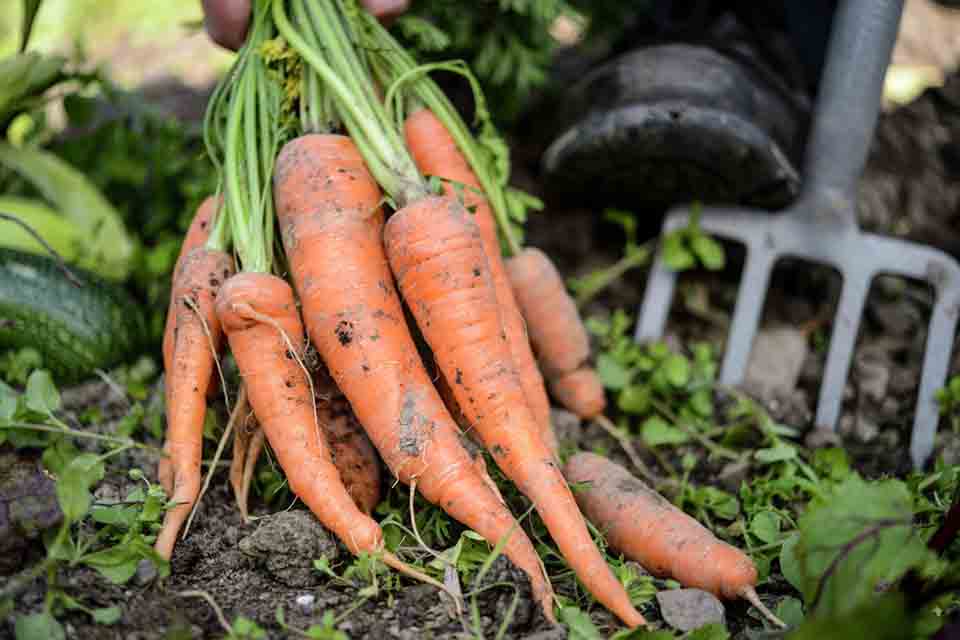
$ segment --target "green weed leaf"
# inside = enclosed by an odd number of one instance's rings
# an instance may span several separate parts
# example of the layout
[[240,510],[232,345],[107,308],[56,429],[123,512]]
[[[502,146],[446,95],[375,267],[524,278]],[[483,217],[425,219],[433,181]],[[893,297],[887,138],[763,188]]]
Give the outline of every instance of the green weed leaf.
[[772,543],[780,538],[781,517],[776,512],[770,511],[761,511],[753,516],[750,522],[749,531],[756,537],[764,543]]
[[792,597],[786,597],[779,601],[774,611],[778,618],[785,622],[789,627],[799,627],[804,618],[803,607],[802,603],[799,599]]
[[694,254],[688,250],[684,243],[681,236],[674,233],[667,236],[664,240],[661,249],[664,262],[668,269],[675,271],[682,271],[690,269],[695,266],[696,262]]
[[18,403],[18,394],[8,385],[0,380],[0,425],[11,422],[16,414]]
[[823,617],[838,616],[848,613],[873,598],[878,584],[894,580],[911,568],[918,567],[931,557],[920,534],[913,526],[913,498],[905,484],[897,480],[867,482],[856,475],[852,475],[829,494],[814,501],[798,521],[800,534],[798,542],[790,549],[798,565],[797,579],[810,616]]
[[38,413],[49,414],[60,408],[60,395],[48,370],[35,370],[30,376],[27,382],[25,393],[27,407]]
[[15,640],[65,640],[65,631],[60,623],[48,612],[43,612],[24,616],[18,617],[15,624]]
[[122,616],[122,612],[120,608],[116,606],[110,606],[112,607],[99,608],[91,610],[91,614],[95,622],[102,625],[111,625],[119,621]]
[[691,239],[690,244],[692,250],[708,270],[719,270],[723,268],[725,264],[725,256],[723,248],[721,244],[707,234],[701,232],[693,235]]
[[654,416],[647,419],[643,424],[641,428],[641,435],[644,442],[647,446],[652,447],[664,445],[673,445],[685,443],[689,440],[689,436],[681,430],[671,425],[659,417]]
[[568,606],[560,609],[560,621],[568,627],[568,640],[601,640],[602,637],[599,631],[594,625],[587,614],[576,607]]
[[601,353],[597,359],[597,372],[604,386],[610,389],[616,390],[621,389],[628,385],[632,376],[630,371],[609,354]]
[[648,412],[650,408],[651,394],[649,387],[636,385],[631,385],[624,388],[618,396],[618,405],[619,409],[627,413],[636,414],[644,414]]
[[71,522],[77,522],[85,516],[90,508],[91,500],[90,487],[104,477],[104,465],[97,457],[91,454],[81,454],[71,461],[57,480],[56,487],[57,498],[65,518]]
[[695,630],[685,636],[686,640],[728,640],[730,634],[722,624],[716,623],[705,625]]
[[797,447],[781,442],[773,447],[757,450],[754,456],[757,461],[763,464],[769,464],[796,459],[798,455]]
[[690,363],[687,358],[679,354],[670,354],[665,360],[662,366],[665,375],[670,384],[679,388],[685,387],[690,381]]

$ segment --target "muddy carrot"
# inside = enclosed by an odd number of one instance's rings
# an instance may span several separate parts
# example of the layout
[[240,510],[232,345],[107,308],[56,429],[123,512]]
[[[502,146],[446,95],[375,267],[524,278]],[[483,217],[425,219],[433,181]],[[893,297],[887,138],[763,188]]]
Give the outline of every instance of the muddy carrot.
[[162,529],[155,544],[158,553],[169,560],[179,531],[190,512],[199,492],[201,481],[202,437],[207,391],[222,338],[221,328],[214,310],[214,301],[220,286],[233,272],[233,260],[226,252],[199,247],[187,253],[177,270],[173,294],[175,304],[174,319],[174,338],[170,366],[167,372],[167,429],[165,450],[168,458],[158,472],[171,500],[179,504],[166,512]]
[[745,598],[768,615],[755,590],[758,574],[753,562],[740,550],[718,539],[697,521],[676,507],[620,466],[596,454],[580,453],[569,459],[564,467],[564,474],[570,483],[590,483],[576,492],[577,500],[587,517],[604,533],[611,548],[638,562],[655,576],[673,578],[685,586],[699,588],[726,599]]
[[[209,196],[199,206],[184,238],[181,247],[174,269],[174,275],[186,255],[194,249],[205,245],[212,230],[220,199],[214,196]],[[168,372],[172,363],[175,321],[175,299],[171,292],[171,299],[169,304],[163,339],[163,347],[164,369]]]
[[330,446],[333,462],[349,495],[364,513],[371,514],[381,499],[382,487],[379,456],[345,400],[338,399],[326,404],[321,403],[318,407],[321,427]]
[[421,108],[407,117],[403,128],[407,145],[420,171],[425,174],[442,178],[444,192],[448,195],[461,194],[466,205],[470,209],[479,228],[485,254],[488,261],[511,354],[527,401],[533,413],[542,438],[556,455],[557,445],[550,419],[550,407],[543,379],[532,351],[526,328],[502,259],[496,224],[487,198],[483,195],[479,180],[458,148],[456,142],[440,120],[429,109]]
[[427,197],[405,207],[390,217],[383,236],[386,252],[399,286],[445,377],[450,380],[461,408],[474,425],[499,467],[534,504],[561,552],[591,594],[630,626],[645,624],[590,537],[585,522],[548,446],[543,442],[517,376],[500,319],[494,287],[476,224],[458,200],[445,197]]
[[552,618],[552,590],[542,571],[535,550],[506,507],[487,486],[461,444],[459,432],[427,374],[408,329],[383,249],[382,234],[384,221],[380,191],[350,138],[334,135],[305,135],[287,144],[277,159],[274,192],[282,237],[292,276],[301,300],[304,318],[312,342],[391,472],[407,485],[416,480],[421,495],[493,543],[510,534],[503,553],[530,576],[536,598]]
[[[312,48],[286,18],[283,3],[273,3],[274,17],[282,35],[322,79],[372,175],[399,209],[386,225],[383,238],[389,263],[407,303],[463,410],[502,469],[534,503],[563,554],[592,594],[631,627],[645,624],[589,535],[585,522],[548,446],[544,443],[517,376],[497,304],[495,290],[478,229],[461,203],[454,198],[431,196],[402,140],[372,89],[368,73],[353,47],[356,37],[344,31],[348,24],[328,0],[311,3],[322,8],[320,19],[314,24],[328,47]],[[436,421],[432,407],[424,407],[415,394],[401,400],[401,435],[410,436],[409,425],[428,425]],[[370,427],[361,410],[361,402],[374,402],[367,387],[366,398],[355,400],[344,384],[338,381],[370,434]],[[314,342],[333,339],[330,331],[310,332]]]
[[216,309],[246,387],[248,400],[287,477],[292,490],[353,553],[378,551],[382,544],[382,536],[378,525],[368,516],[360,512],[343,486],[327,445],[317,424],[312,392],[306,374],[298,362],[299,350],[304,343],[303,331],[292,290],[282,279],[265,273],[245,272],[236,275],[223,286],[217,299]]
[[568,293],[561,277],[551,260],[539,249],[529,247],[507,260],[506,270],[540,365],[555,398],[568,409],[583,418],[591,419],[604,412],[606,402],[603,387],[596,373],[589,364],[590,349],[589,338],[574,301]]
[[[194,249],[202,247],[206,244],[212,230],[216,212],[217,199],[212,196],[204,200],[198,208],[182,243],[180,252],[174,266],[173,275],[174,280],[165,323],[162,347],[165,377],[165,405],[170,408],[169,393],[173,362],[176,322],[176,298],[175,291],[177,275],[186,255]],[[173,490],[174,478],[167,444],[165,441],[164,450],[169,455],[161,459],[158,466],[158,478],[169,495]],[[207,382],[208,396],[214,387]]]

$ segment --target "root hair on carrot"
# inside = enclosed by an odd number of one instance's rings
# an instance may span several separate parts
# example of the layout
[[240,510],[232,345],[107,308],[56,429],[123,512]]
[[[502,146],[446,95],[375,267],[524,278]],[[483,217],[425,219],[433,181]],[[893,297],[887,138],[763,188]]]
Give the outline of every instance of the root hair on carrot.
[[226,408],[228,413],[232,414],[231,404],[226,380],[217,353],[209,327],[202,313],[195,302],[188,295],[183,298],[183,303],[190,308],[198,318],[201,324],[202,330],[208,341],[208,345],[213,356],[213,362],[217,369],[220,380]]

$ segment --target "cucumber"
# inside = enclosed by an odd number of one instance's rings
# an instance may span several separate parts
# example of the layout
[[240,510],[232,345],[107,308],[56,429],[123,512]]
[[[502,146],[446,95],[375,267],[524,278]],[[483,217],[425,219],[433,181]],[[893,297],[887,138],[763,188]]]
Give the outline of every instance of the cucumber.
[[53,259],[0,247],[0,351],[32,347],[42,354],[45,369],[49,369],[57,381],[69,384],[83,380],[99,368],[107,368],[126,361],[145,345],[146,321],[141,309],[122,288],[80,268],[69,267],[81,286],[70,281]]

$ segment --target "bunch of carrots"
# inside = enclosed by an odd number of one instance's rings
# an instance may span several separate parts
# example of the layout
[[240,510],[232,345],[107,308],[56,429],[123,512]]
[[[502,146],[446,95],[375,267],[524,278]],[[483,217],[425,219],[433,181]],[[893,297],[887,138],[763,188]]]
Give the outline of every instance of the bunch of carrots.
[[[287,476],[291,489],[354,554],[369,553],[410,577],[444,587],[385,549],[382,530],[370,515],[379,498],[379,455],[392,475],[496,546],[527,576],[547,618],[555,620],[553,589],[532,543],[502,499],[480,456],[471,456],[465,438],[477,439],[506,477],[531,500],[562,555],[588,592],[630,628],[646,624],[590,536],[584,513],[625,553],[661,575],[671,575],[726,597],[744,597],[761,606],[755,592],[756,572],[746,555],[718,541],[681,511],[671,512],[654,492],[602,480],[617,475],[601,460],[574,458],[565,470],[571,481],[594,480],[599,488],[573,496],[561,465],[550,421],[548,388],[559,402],[585,419],[601,416],[606,407],[602,386],[588,363],[590,342],[556,269],[544,253],[519,246],[509,220],[506,162],[498,161],[499,140],[485,119],[476,137],[428,74],[439,67],[470,75],[460,64],[419,66],[378,23],[349,0],[256,0],[251,31],[231,70],[212,96],[205,123],[206,144],[221,176],[221,189],[200,207],[178,258],[163,348],[167,385],[168,432],[159,477],[177,506],[168,511],[155,548],[168,559],[199,495],[202,429],[208,396],[218,388],[218,361],[227,343],[243,378],[228,428],[236,428],[231,479],[244,513],[252,469],[266,439]],[[316,381],[303,360],[308,343],[319,353],[329,378]],[[425,344],[440,376],[430,376],[418,346]],[[696,538],[704,552],[684,547]],[[476,109],[484,114],[482,94],[477,92]]]

